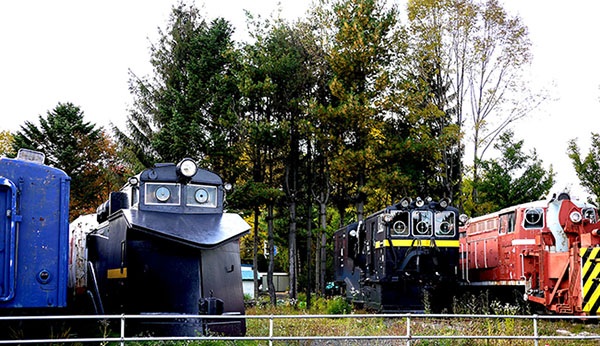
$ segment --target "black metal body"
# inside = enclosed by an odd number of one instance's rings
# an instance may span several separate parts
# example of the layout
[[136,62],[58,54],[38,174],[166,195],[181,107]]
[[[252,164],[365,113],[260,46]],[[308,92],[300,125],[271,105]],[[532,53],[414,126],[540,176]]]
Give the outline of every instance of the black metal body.
[[[416,311],[443,305],[448,294],[456,286],[459,255],[458,210],[452,207],[442,208],[438,202],[430,202],[418,207],[413,203],[403,208],[400,204],[392,206],[366,217],[364,221],[350,224],[335,231],[334,257],[335,279],[339,285],[346,288],[346,299],[355,303],[363,304],[368,308],[380,311]],[[427,231],[421,221],[429,222],[431,232]],[[402,230],[401,223],[407,226]],[[445,292],[440,296],[440,289]]]
[[[197,315],[202,314],[217,314],[244,315],[239,246],[239,238],[249,230],[249,225],[237,214],[223,213],[223,191],[221,178],[207,171],[199,170],[191,179],[184,181],[176,175],[176,165],[161,165],[140,173],[137,184],[128,184],[120,192],[111,194],[111,200],[101,206],[98,211],[100,225],[97,230],[88,236],[88,259],[93,270],[88,272],[88,288],[95,301],[95,306],[102,308],[104,313],[121,313],[142,314],[165,313]],[[153,320],[142,324],[133,329],[134,333],[141,330],[150,331],[156,335],[192,335],[211,333],[231,335],[243,335],[245,331],[244,319],[226,320],[187,319],[181,320]],[[154,198],[159,192],[152,193],[162,187],[170,189],[170,194],[164,203]],[[204,189],[209,196],[206,202],[198,203],[192,194],[198,189]]]

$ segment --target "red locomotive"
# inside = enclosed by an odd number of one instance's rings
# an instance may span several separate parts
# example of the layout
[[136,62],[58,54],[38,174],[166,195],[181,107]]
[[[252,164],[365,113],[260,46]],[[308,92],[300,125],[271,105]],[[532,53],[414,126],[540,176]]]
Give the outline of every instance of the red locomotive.
[[549,201],[540,201],[509,207],[494,213],[470,219],[460,231],[460,266],[462,278],[468,285],[481,286],[511,286],[524,288],[525,299],[540,304],[550,311],[563,314],[594,315],[600,311],[600,225],[598,219],[598,211],[593,205],[571,200],[567,193],[563,193]]

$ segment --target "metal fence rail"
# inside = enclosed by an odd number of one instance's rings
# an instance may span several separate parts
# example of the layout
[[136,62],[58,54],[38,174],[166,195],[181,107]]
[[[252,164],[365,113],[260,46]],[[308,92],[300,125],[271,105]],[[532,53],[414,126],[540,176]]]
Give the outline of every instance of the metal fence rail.
[[[0,345],[7,344],[72,343],[111,342],[118,342],[124,346],[127,342],[142,341],[192,341],[196,340],[225,341],[269,341],[269,345],[276,341],[321,340],[404,340],[407,346],[414,340],[468,339],[495,340],[531,340],[537,346],[540,340],[600,340],[600,335],[579,335],[575,336],[567,335],[560,336],[540,335],[538,329],[538,320],[571,320],[575,319],[598,320],[600,316],[567,316],[545,315],[492,315],[470,314],[355,314],[333,315],[193,315],[156,314],[150,315],[64,315],[42,316],[0,316],[0,321],[51,320],[120,320],[120,337],[75,338],[0,340]],[[223,336],[189,336],[179,337],[171,336],[149,337],[125,337],[126,320],[179,319],[253,319],[269,321],[269,336],[261,336],[227,337]],[[274,320],[297,319],[367,319],[369,318],[406,319],[406,335],[346,336],[274,336]],[[478,319],[519,319],[532,321],[533,335],[416,335],[411,332],[411,325],[414,318],[423,319],[459,319],[463,318]]]

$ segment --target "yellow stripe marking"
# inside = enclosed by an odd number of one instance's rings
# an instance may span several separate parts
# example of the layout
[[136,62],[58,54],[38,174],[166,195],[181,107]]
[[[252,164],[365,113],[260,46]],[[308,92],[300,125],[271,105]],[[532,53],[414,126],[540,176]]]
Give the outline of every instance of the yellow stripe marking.
[[[585,311],[592,312],[590,311],[598,299],[600,295],[600,287],[598,287],[590,298],[589,300],[583,309]],[[594,280],[589,280],[589,282],[592,282]]]
[[584,298],[587,292],[588,292],[590,288],[593,283],[593,279],[597,277],[600,272],[600,265],[597,265],[593,270],[590,276],[587,281],[587,282],[584,283],[583,292],[583,293]]
[[[586,274],[589,269],[592,265],[593,261],[592,260],[596,258],[600,249],[600,248],[594,248],[592,251],[585,264],[583,265],[581,275],[582,279]],[[579,251],[581,251],[581,256],[582,258],[588,248],[583,248]]]
[[[393,239],[391,244],[395,247],[423,246],[428,247],[432,245],[430,240],[426,239],[419,240],[419,239],[413,241],[412,239]],[[459,247],[459,240],[435,240],[435,244],[439,247]],[[376,242],[376,248],[384,247],[388,247],[391,245],[387,239],[382,242],[380,241]]]
[[[584,297],[590,293],[592,293],[588,300],[582,310],[584,311],[593,313],[597,311],[591,311],[594,306],[600,297],[600,287],[596,287],[593,292],[589,292],[600,274],[600,265],[597,264],[598,260],[598,256],[600,252],[600,247],[595,248],[591,249],[590,254],[584,263],[582,263],[581,276],[582,280],[587,274],[588,278],[586,282],[582,282],[582,297]],[[580,251],[580,256],[583,257],[589,248],[582,248]]]
[[107,272],[107,278],[110,279],[116,279],[127,278],[127,268],[122,268],[124,269],[118,268],[116,269],[109,269]]

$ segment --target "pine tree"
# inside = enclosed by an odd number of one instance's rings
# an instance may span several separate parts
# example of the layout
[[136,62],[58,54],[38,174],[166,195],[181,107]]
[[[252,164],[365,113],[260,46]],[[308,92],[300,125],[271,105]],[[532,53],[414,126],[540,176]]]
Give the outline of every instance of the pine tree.
[[130,89],[135,101],[129,113],[126,132],[116,129],[123,151],[128,154],[131,161],[141,166],[148,166],[157,161],[176,162],[187,156],[201,161],[206,167],[218,172],[227,181],[234,182],[240,171],[237,161],[241,153],[241,129],[239,125],[237,100],[239,96],[235,74],[238,59],[232,38],[233,28],[225,19],[216,19],[209,22],[201,16],[197,8],[180,3],[173,8],[166,31],[159,30],[160,38],[152,47],[150,61],[154,68],[154,75],[150,77],[139,77],[131,72]]
[[98,179],[98,167],[108,168],[113,167],[111,174],[116,174],[117,178],[113,186],[118,185],[124,173],[117,168],[119,164],[114,161],[116,156],[109,157],[105,154],[109,139],[104,135],[101,128],[89,122],[84,122],[84,114],[81,108],[70,103],[58,103],[58,105],[44,116],[39,116],[39,126],[27,121],[14,136],[13,148],[15,152],[20,148],[27,148],[39,151],[46,155],[46,164],[63,170],[71,179],[70,206],[70,217],[73,219],[82,213],[91,211],[101,203],[107,194],[103,192],[104,186],[96,183]]

